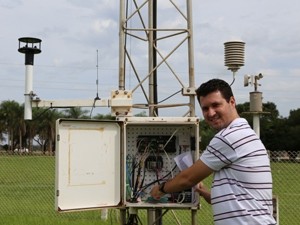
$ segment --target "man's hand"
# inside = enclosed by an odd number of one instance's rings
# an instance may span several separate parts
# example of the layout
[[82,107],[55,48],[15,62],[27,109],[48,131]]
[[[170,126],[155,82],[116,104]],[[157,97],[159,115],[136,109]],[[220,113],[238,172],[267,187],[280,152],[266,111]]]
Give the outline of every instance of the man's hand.
[[163,192],[159,191],[159,185],[155,185],[152,189],[150,193],[153,198],[157,200],[158,200],[163,196],[165,195]]
[[199,182],[196,187],[195,190],[197,192],[210,204],[211,204],[211,195],[209,190],[204,186],[203,182]]

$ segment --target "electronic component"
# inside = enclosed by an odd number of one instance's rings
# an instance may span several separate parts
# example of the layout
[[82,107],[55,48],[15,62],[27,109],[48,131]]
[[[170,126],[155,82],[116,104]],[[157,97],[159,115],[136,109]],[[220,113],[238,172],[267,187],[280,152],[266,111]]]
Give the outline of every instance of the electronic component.
[[170,199],[171,202],[184,203],[191,203],[193,199],[193,194],[192,189],[187,189],[189,190],[185,190],[181,192],[172,193]]
[[160,135],[139,135],[137,139],[137,143],[138,151],[140,152],[149,151],[151,154],[151,151],[157,152],[162,151],[169,152],[167,153],[176,152],[176,136]]
[[154,171],[158,171],[162,169],[163,167],[163,160],[162,156],[159,156],[152,155],[148,156],[145,162],[145,166],[147,170]]

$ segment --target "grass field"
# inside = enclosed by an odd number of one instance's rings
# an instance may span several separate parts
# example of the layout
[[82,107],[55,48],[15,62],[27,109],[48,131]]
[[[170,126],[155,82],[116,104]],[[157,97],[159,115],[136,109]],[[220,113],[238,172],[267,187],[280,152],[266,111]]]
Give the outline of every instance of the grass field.
[[[54,173],[55,169],[54,161],[54,157],[44,156],[0,156],[0,225],[18,225],[22,224],[31,225],[55,225],[73,225],[119,224],[118,220],[119,210],[109,210],[109,219],[106,221],[101,220],[101,211],[92,211],[65,213],[61,214],[57,213],[54,208]],[[300,164],[294,163],[273,163],[272,166],[274,185],[274,194],[278,196],[279,202],[280,224],[296,225],[300,219],[300,214],[298,213],[300,197]],[[163,219],[163,225],[172,225],[176,224],[176,217],[178,217],[182,225],[187,224],[191,224],[190,219],[190,212],[186,210],[182,211],[176,210],[175,215],[170,211]],[[203,206],[197,215],[198,223],[207,225],[212,224],[212,215],[210,206],[203,202]],[[142,210],[139,214],[142,220],[146,222],[146,212]]]
[[31,225],[45,224],[49,225],[54,224],[60,225],[69,224],[87,225],[100,224],[110,224],[112,223],[99,222],[101,218],[101,214],[97,211],[80,212],[72,213],[58,214],[54,209],[54,174],[55,168],[54,161],[54,157],[44,156],[46,157],[36,156],[2,156],[0,159],[0,212],[0,224],[14,225],[18,225],[22,224]]
[[281,225],[296,225],[300,224],[300,216],[299,212],[300,208],[300,163],[278,162],[276,163],[272,163],[273,187],[273,194],[278,197],[279,205],[279,219]]

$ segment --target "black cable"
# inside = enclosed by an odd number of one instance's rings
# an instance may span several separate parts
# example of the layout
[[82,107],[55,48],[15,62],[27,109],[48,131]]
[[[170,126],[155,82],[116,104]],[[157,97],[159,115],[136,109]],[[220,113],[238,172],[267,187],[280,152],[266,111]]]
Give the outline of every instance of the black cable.
[[232,83],[229,85],[232,86],[235,81],[235,77],[234,76]]
[[135,158],[133,158],[132,163],[132,171],[131,175],[132,175],[131,183],[131,187],[134,187],[135,173],[136,164],[135,163]]
[[138,169],[136,179],[133,191],[133,193],[136,193],[138,189],[139,178],[141,173],[141,167],[139,164]]
[[97,92],[95,99],[94,97],[94,101],[93,104],[90,114],[90,118],[91,118],[93,110],[95,107],[96,102],[97,100],[101,100],[101,97],[100,99]]
[[149,183],[142,187],[141,188],[134,196],[134,198],[137,198],[139,194],[150,186],[163,180],[165,180],[165,178],[169,176],[173,170],[174,171],[176,169],[177,165],[175,165],[172,169],[171,171],[161,178],[153,181]]
[[143,168],[143,176],[139,189],[143,186],[146,175],[145,163],[142,165],[144,165]]
[[38,119],[39,118],[49,110],[53,108],[51,107],[50,107],[46,109],[37,116],[36,115],[36,119],[35,117],[32,121],[34,121]]

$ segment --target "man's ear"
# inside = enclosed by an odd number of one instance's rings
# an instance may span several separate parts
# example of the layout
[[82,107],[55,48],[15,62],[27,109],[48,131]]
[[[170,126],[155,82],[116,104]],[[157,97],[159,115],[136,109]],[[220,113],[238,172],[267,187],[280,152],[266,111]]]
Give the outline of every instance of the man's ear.
[[201,96],[197,97],[198,102],[201,107],[201,101],[200,100]]
[[236,102],[234,96],[231,96],[229,102],[235,106],[236,106]]

